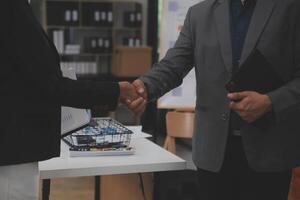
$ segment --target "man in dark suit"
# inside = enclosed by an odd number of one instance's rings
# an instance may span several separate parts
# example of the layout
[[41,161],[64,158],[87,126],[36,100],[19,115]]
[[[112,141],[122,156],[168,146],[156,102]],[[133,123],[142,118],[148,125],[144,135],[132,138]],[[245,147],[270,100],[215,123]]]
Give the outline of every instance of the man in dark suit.
[[[287,199],[292,168],[300,165],[300,72],[300,0],[206,0],[190,8],[180,35],[174,47],[169,50],[165,58],[153,67],[150,72],[133,83],[139,93],[148,101],[154,100],[181,84],[183,78],[194,66],[196,70],[197,88],[197,94],[195,128],[193,143],[193,158],[198,169],[201,200],[218,200],[222,199],[235,200],[282,200]],[[266,93],[260,93],[256,91],[245,91],[229,93],[225,87],[235,74],[241,71],[247,61],[255,54],[262,56],[262,63],[254,57],[252,62],[261,65],[266,62],[271,66],[269,72],[278,75],[283,83],[278,88]],[[138,114],[143,113],[146,103],[140,99],[127,105]],[[268,116],[268,120],[260,126],[256,123]],[[252,85],[256,80],[256,74],[249,74],[252,78]],[[256,73],[260,73],[259,68]]]
[[2,0],[0,8],[0,23],[1,27],[0,36],[0,95],[0,108],[1,112],[0,123],[0,199],[29,200],[37,199],[38,173],[37,162],[59,156],[60,152],[61,110],[61,106],[66,106],[80,108],[89,108],[98,105],[111,109],[115,108],[119,100],[123,102],[133,100],[138,97],[133,87],[127,82],[116,83],[106,82],[74,81],[63,77],[60,68],[60,60],[57,51],[34,16],[27,0]]

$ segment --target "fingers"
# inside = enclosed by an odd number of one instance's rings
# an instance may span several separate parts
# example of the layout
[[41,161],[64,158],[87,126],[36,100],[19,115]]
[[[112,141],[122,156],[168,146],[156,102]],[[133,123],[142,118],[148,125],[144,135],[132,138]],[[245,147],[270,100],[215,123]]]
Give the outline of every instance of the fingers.
[[129,104],[128,103],[128,107],[132,110],[133,110],[141,104],[143,103],[144,99],[141,97],[139,97],[139,98],[133,101]]
[[136,107],[133,111],[134,112],[136,116],[141,116],[144,112],[146,108],[146,101],[144,100],[140,105]]
[[251,114],[252,113],[249,113],[251,106],[247,99],[248,98],[246,98],[241,101],[237,102],[232,101],[230,104],[230,108],[234,111],[245,121],[249,123],[253,122],[253,118]]
[[132,84],[136,89],[139,94],[143,94],[145,92],[145,88],[144,84],[141,80],[137,79],[138,80],[135,80]]
[[251,123],[262,117],[264,115],[272,110],[272,103],[270,99],[267,95],[265,95],[255,92],[248,91],[248,92],[233,93],[229,94],[228,95],[229,100],[231,100],[230,104],[230,108],[234,111],[245,121],[249,123]]
[[138,80],[135,80],[132,84],[135,88],[138,94],[144,98],[145,99],[147,99],[147,92],[144,84],[141,80],[137,79]]
[[250,106],[247,100],[248,99],[244,99],[244,100],[237,102],[232,101],[230,104],[230,108],[235,111],[237,112],[248,111],[250,108]]
[[145,110],[146,106],[146,102],[147,104],[146,100],[141,97],[136,100],[127,105],[129,109],[133,111],[136,115],[140,116]]
[[144,84],[140,79],[136,80],[131,84],[127,82],[120,82],[120,88],[121,92],[120,99],[122,103],[126,104],[128,108],[138,116],[142,115],[144,112],[146,108],[147,102],[147,93],[146,88]]
[[238,101],[240,101],[249,96],[249,92],[241,92],[237,93],[229,93],[227,97],[229,98],[229,100],[237,102]]
[[120,90],[120,101],[123,103],[128,103],[126,104],[130,103],[139,97],[139,96],[135,90],[135,87],[128,82],[119,82]]
[[131,84],[131,86],[128,91],[127,96],[127,100],[131,102],[137,99],[138,97],[139,99],[139,96],[135,90],[135,89]]

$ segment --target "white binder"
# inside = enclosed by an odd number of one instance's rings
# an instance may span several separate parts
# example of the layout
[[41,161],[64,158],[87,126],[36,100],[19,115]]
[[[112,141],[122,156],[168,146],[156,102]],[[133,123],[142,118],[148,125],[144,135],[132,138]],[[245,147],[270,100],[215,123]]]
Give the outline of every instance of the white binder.
[[[61,118],[61,133],[63,137],[68,135],[76,131],[77,130],[82,128],[88,125],[91,119],[91,118],[87,110],[83,109],[79,109],[68,107],[62,107]],[[63,69],[62,72],[63,72],[63,76],[71,79],[76,80],[76,77],[75,70],[71,68],[67,68],[69,69]]]

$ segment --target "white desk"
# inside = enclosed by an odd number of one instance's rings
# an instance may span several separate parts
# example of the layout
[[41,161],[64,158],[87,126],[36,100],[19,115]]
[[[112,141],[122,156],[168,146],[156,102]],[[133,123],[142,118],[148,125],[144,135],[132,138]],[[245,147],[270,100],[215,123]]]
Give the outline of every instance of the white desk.
[[[91,157],[71,158],[69,155],[69,151],[67,145],[62,141],[61,155],[60,157],[39,163],[40,177],[41,179],[46,180],[57,178],[92,176],[123,174],[138,173],[182,170],[186,169],[186,162],[182,159],[174,155],[147,139],[143,138],[148,136],[146,135],[140,137],[141,133],[136,133],[137,135],[131,140],[131,146],[135,148],[136,151],[134,155],[126,156],[113,156]],[[49,199],[50,181],[47,182],[44,182],[43,195],[43,199]],[[131,128],[138,132],[136,126]]]
[[186,162],[180,158],[170,153],[147,139],[141,138],[137,139],[133,139],[130,145],[136,149],[136,154],[129,156],[112,156],[92,157],[70,158],[67,146],[62,142],[62,150],[61,157],[38,163],[39,164],[40,175],[41,179],[47,179],[71,177],[93,176],[104,175],[126,174],[133,173],[156,172],[163,171],[182,170],[186,168]]
[[131,130],[134,134],[132,136],[133,139],[142,138],[151,138],[152,136],[152,135],[142,132],[142,126],[126,126],[127,128]]

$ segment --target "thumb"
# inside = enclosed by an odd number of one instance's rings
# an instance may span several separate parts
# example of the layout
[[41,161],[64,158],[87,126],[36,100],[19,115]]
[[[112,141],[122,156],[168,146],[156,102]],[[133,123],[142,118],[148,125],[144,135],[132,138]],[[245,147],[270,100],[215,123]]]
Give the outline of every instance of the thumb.
[[233,101],[238,101],[243,99],[247,97],[248,95],[248,93],[246,92],[239,92],[237,93],[232,93],[228,94],[228,98]]
[[140,80],[135,80],[133,83],[133,85],[136,89],[139,94],[142,95],[145,93],[145,88],[144,83]]
[[148,96],[145,85],[141,80],[137,79],[137,80],[133,82],[133,86],[134,86],[138,94],[144,98],[146,101],[148,98]]

